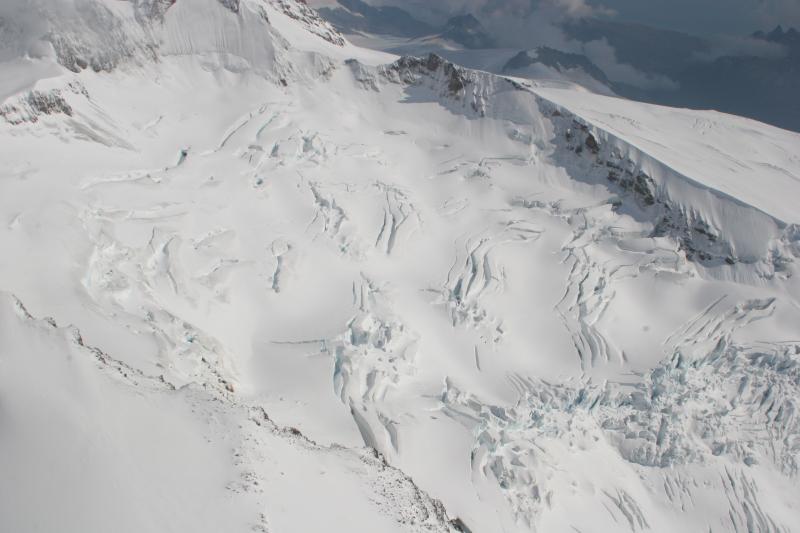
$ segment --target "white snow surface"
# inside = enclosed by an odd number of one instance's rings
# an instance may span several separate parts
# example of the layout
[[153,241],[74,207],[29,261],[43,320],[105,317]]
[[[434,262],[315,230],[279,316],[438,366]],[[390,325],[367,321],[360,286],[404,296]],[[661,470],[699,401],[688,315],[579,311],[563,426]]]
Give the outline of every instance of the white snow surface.
[[800,531],[800,285],[797,262],[800,257],[800,136],[749,120],[717,113],[664,108],[591,93],[577,86],[505,78],[456,66],[435,56],[403,59],[351,45],[297,0],[37,0],[0,13],[0,532],[391,532]]

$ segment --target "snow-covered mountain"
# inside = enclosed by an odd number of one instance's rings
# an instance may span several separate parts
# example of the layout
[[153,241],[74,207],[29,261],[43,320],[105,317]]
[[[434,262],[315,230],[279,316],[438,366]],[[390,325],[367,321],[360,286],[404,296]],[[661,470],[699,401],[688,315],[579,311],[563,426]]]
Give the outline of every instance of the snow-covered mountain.
[[407,38],[427,37],[438,33],[435,27],[417,19],[403,9],[393,6],[373,6],[360,0],[343,0],[332,3],[324,3],[318,10],[319,14],[334,25],[341,31],[352,34],[361,33],[368,33],[384,35],[392,35]]
[[654,106],[588,92],[580,86],[499,76],[458,66],[435,55],[402,58],[354,46],[299,0],[34,0],[0,9],[0,247],[0,530],[18,532],[470,531],[474,533],[582,531],[796,532],[800,523],[800,292],[799,135],[735,116]]
[[[800,32],[793,28],[784,30],[781,26],[747,35],[689,34],[634,22],[603,9],[591,10],[582,1],[516,2],[505,0],[486,2],[434,2],[378,0],[308,0],[319,7],[319,13],[354,43],[400,55],[435,53],[459,64],[504,75],[510,74],[504,67],[510,62],[521,63],[526,55],[534,61],[514,74],[519,77],[576,83],[601,94],[616,94],[639,101],[695,109],[712,109],[751,118],[794,131],[800,131],[800,108],[795,92],[800,83]],[[461,11],[470,6],[476,10],[475,15]]]
[[721,38],[710,36],[696,36],[634,24],[587,19],[565,26],[569,36],[586,44],[601,39],[612,47],[619,62],[632,67],[656,83],[630,83],[636,80],[615,79],[614,89],[618,94],[638,100],[674,106],[701,109],[714,109],[756,119],[783,128],[800,131],[800,111],[795,88],[800,85],[800,56],[796,41],[797,31],[778,28],[768,33],[758,32],[751,37]]
[[466,14],[449,18],[445,25],[441,37],[459,44],[469,49],[483,49],[495,47],[494,39],[487,32],[480,21],[471,14]]
[[519,52],[505,63],[502,68],[502,74],[536,80],[548,80],[552,82],[561,79],[581,86],[598,94],[613,95],[612,84],[603,71],[583,55],[566,53],[549,47],[539,47],[533,50]]

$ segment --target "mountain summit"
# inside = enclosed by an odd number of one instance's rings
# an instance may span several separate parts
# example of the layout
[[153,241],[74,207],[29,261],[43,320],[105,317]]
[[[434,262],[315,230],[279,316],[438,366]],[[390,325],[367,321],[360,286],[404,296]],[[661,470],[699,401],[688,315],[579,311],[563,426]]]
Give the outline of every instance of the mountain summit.
[[797,51],[800,50],[800,32],[793,28],[785,30],[779,25],[770,32],[758,31],[753,34],[754,38],[771,42],[783,45],[793,51]]
[[460,44],[467,48],[478,49],[492,48],[494,45],[494,39],[488,35],[480,21],[471,14],[467,14],[453,17],[448,20],[443,28],[441,35],[445,38]]

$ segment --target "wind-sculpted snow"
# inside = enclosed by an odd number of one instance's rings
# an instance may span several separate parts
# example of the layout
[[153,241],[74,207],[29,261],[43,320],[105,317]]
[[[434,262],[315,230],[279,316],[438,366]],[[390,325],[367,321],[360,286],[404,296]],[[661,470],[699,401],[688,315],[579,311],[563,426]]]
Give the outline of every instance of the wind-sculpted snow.
[[797,273],[800,237],[791,205],[800,162],[790,149],[798,136],[732,117],[675,111],[516,81],[458,67],[436,56],[397,59],[356,48],[340,39],[305,4],[288,0],[196,0],[117,2],[86,0],[61,20],[46,12],[65,47],[0,64],[0,72],[31,68],[20,83],[0,85],[0,144],[0,289],[17,296],[0,296],[0,529],[85,531],[469,531],[473,533],[552,531],[798,531],[800,292]]
[[[12,386],[8,372],[2,382],[5,391],[16,393],[10,407],[36,400],[28,412],[29,420],[15,420],[15,432],[4,446],[22,452],[23,439],[37,434],[45,439],[32,442],[38,455],[3,457],[5,472],[24,471],[36,481],[42,468],[37,459],[55,460],[64,449],[85,456],[89,468],[82,473],[85,479],[104,475],[103,467],[124,473],[124,461],[141,458],[146,465],[142,477],[128,474],[125,481],[140,484],[124,491],[147,500],[148,506],[118,506],[119,490],[110,494],[86,483],[72,494],[60,494],[58,506],[85,505],[83,493],[92,494],[95,510],[72,519],[67,527],[111,528],[121,531],[137,531],[150,527],[151,515],[177,515],[181,524],[192,524],[195,531],[216,531],[223,525],[245,531],[271,531],[273,527],[314,528],[338,523],[343,528],[347,522],[329,515],[325,522],[291,512],[286,517],[286,506],[301,508],[312,505],[335,510],[338,505],[353,505],[336,494],[350,483],[372,493],[370,499],[363,499],[376,527],[394,527],[398,531],[453,531],[452,526],[440,502],[431,499],[406,476],[368,452],[318,445],[295,429],[276,426],[263,409],[240,401],[228,389],[214,387],[213,373],[197,386],[175,388],[161,376],[150,376],[89,345],[75,327],[60,328],[53,319],[36,320],[14,296],[2,294],[2,315],[4,362],[20,382]],[[56,469],[44,468],[54,486],[48,489],[25,480],[3,499],[4,524],[22,532],[30,527],[30,518],[19,511],[31,507],[30,499],[69,483],[72,467],[61,462]],[[65,434],[47,436],[53,429],[36,428],[36,422],[49,407],[60,414],[58,429],[71,431]],[[99,434],[83,436],[100,454],[88,455],[91,450],[81,450],[79,429],[83,412],[92,415],[91,423]],[[187,483],[203,480],[203,490],[192,492],[195,497],[214,505],[184,507],[180,502]],[[166,457],[156,463],[135,445],[161,435],[161,455]],[[49,399],[35,398],[35,376],[56,388]],[[60,528],[58,512],[49,512],[37,522]],[[327,470],[337,481],[333,486],[313,479]],[[223,472],[232,479],[216,494],[213,485],[225,478],[213,479]],[[115,411],[125,417],[126,430],[117,427]],[[88,390],[81,390],[63,373],[77,377]],[[167,468],[171,475],[161,480],[154,468]],[[200,463],[205,473],[199,476],[190,473]],[[57,404],[60,397],[70,398],[71,406]],[[21,354],[22,345],[32,347],[34,352]],[[272,516],[264,507],[282,508]],[[167,408],[160,413],[153,402]],[[104,410],[97,400],[113,409]]]

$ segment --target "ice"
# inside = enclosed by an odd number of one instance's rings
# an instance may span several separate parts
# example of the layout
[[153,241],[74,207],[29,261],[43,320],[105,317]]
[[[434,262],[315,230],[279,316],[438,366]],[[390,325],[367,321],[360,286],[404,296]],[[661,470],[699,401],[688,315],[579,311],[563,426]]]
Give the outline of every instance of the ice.
[[[458,531],[485,532],[580,531],[798,531],[800,315],[797,134],[725,114],[655,107],[552,83],[511,79],[461,67],[436,56],[399,58],[354,47],[298,0],[180,0],[173,2],[85,0],[36,5],[48,27],[4,51],[0,71],[20,81],[0,86],[0,463],[0,531]],[[34,40],[53,54],[29,55]]]

